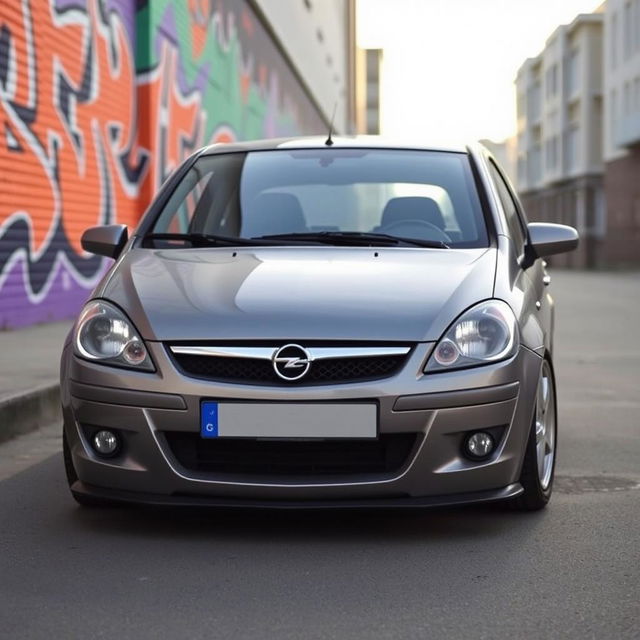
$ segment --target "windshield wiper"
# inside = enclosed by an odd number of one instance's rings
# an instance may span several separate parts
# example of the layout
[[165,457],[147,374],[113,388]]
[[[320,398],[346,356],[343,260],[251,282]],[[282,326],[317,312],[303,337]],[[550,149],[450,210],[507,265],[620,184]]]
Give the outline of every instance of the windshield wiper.
[[[250,246],[281,245],[282,241],[272,241],[266,237],[261,239],[237,237],[214,234],[192,233],[151,233],[143,237],[143,244],[150,240],[171,241],[182,241],[190,243],[192,247],[231,246]],[[304,243],[301,241],[289,243],[297,245]]]
[[249,238],[228,236],[215,234],[191,233],[153,233],[145,235],[142,243],[146,245],[147,241],[182,241],[188,243],[193,247],[230,246],[251,246],[304,245],[325,244],[351,246],[414,246],[426,248],[450,248],[445,242],[401,237],[379,233],[359,232],[323,231],[321,232],[304,232],[267,235]]
[[401,237],[381,233],[365,232],[325,231],[319,232],[309,232],[278,234],[261,236],[252,239],[257,240],[300,240],[339,245],[374,246],[415,246],[427,248],[450,248],[447,244],[441,241],[424,240],[420,239]]

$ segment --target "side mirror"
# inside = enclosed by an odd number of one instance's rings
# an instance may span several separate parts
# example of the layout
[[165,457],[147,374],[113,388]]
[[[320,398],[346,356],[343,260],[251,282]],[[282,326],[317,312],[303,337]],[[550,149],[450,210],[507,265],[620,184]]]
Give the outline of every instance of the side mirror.
[[83,249],[87,252],[116,259],[122,251],[128,239],[128,230],[126,225],[106,225],[104,226],[91,227],[84,232],[81,238],[81,244]]
[[551,223],[528,223],[528,228],[530,240],[530,246],[538,257],[543,257],[571,251],[577,248],[579,241],[579,237],[577,231],[572,227],[564,225]]

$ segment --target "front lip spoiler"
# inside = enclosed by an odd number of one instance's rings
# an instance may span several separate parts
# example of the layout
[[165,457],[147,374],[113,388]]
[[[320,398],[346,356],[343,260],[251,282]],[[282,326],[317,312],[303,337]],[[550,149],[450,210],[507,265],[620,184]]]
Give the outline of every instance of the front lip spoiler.
[[511,484],[503,488],[478,492],[472,492],[440,496],[333,500],[259,500],[213,497],[206,497],[191,495],[159,495],[107,489],[86,484],[76,481],[71,488],[72,493],[80,497],[89,497],[114,503],[153,506],[199,507],[240,510],[335,510],[420,509],[495,502],[514,498],[522,494],[525,489],[518,483]]

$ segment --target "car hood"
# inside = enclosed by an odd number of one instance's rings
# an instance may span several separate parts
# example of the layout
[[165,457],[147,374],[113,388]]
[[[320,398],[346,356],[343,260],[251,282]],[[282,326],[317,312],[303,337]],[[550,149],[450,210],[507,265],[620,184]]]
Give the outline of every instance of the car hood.
[[337,247],[252,247],[235,249],[177,249],[165,250],[135,249],[124,255],[106,282],[96,291],[96,295],[113,301],[125,310],[145,339],[166,341],[191,340],[268,340],[289,341],[319,340],[410,341],[436,341],[458,314],[471,305],[492,295],[496,258],[494,249],[443,250],[439,249]]

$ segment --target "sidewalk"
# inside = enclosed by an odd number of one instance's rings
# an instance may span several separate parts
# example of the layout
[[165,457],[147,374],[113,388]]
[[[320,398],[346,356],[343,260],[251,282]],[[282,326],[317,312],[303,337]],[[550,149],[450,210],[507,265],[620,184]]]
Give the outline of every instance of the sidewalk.
[[59,362],[64,340],[72,324],[71,320],[41,325],[17,330],[0,331],[0,442],[58,419],[60,415],[59,402]]

